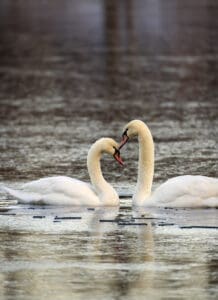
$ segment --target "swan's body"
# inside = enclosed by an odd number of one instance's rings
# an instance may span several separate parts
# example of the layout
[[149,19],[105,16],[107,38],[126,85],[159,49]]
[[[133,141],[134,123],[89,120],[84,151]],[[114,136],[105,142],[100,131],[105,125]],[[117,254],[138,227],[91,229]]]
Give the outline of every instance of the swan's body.
[[121,159],[117,150],[118,146],[114,140],[109,138],[102,138],[93,144],[89,151],[87,159],[87,165],[92,185],[76,179],[64,176],[48,177],[37,180],[24,184],[18,191],[10,188],[4,187],[6,191],[16,198],[18,198],[20,203],[48,204],[49,205],[67,205],[90,206],[115,206],[119,205],[119,199],[118,195],[112,186],[106,182],[102,174],[100,164],[100,160],[102,153],[106,152],[112,155],[121,163]]
[[15,190],[5,187],[4,189],[9,193],[16,198],[18,198],[20,203],[46,204],[49,205],[83,205],[85,206],[90,205],[97,206],[101,203],[99,198],[95,192],[91,185],[82,181],[72,178],[65,176],[57,176],[51,177],[44,178],[27,183],[22,186],[20,190]]
[[138,136],[139,144],[139,161],[138,176],[136,190],[133,196],[133,205],[142,206],[153,206],[176,207],[218,207],[218,179],[204,176],[194,176],[188,175],[171,178],[159,187],[152,193],[151,192],[154,170],[154,145],[152,136],[150,131],[146,124],[139,120],[133,120],[125,126],[124,130],[123,139],[120,148],[128,141],[128,139],[134,136]]
[[186,175],[172,178],[168,180],[162,184],[152,193],[148,202],[146,201],[145,205],[149,205],[151,206],[159,204],[160,206],[175,207],[218,207],[218,179],[204,176],[196,176]]

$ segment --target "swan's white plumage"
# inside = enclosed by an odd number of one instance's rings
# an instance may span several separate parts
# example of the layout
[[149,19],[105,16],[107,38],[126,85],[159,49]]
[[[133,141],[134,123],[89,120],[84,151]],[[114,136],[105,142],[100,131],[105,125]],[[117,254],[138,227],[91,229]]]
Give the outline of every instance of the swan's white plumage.
[[[138,136],[139,144],[139,163],[138,176],[136,190],[133,196],[133,205],[142,206],[153,206],[176,207],[218,207],[218,179],[204,176],[194,176],[188,175],[175,177],[170,179],[161,185],[151,194],[151,190],[154,170],[154,145],[152,136],[150,131],[146,124],[139,120],[133,120],[125,126],[124,130],[129,138],[136,136]],[[124,145],[122,141],[121,146]]]
[[14,190],[9,188],[5,188],[5,190],[15,197],[18,198],[20,203],[29,203],[55,205],[77,205],[86,206],[90,204],[97,206],[102,204],[100,200],[95,193],[90,184],[81,181],[76,179],[64,176],[57,176],[53,177],[44,178],[30,182],[25,184],[18,190]]
[[85,182],[65,176],[47,177],[24,184],[19,190],[12,189],[4,186],[3,189],[16,198],[18,198],[20,203],[46,204],[49,205],[67,205],[90,206],[115,206],[119,204],[119,199],[118,195],[111,185],[106,182],[101,172],[100,163],[100,159],[103,152],[113,155],[114,153],[114,147],[118,148],[117,144],[113,139],[107,138],[102,138],[91,146],[87,159],[88,168],[93,186]]
[[188,175],[184,176],[180,176],[172,178],[168,180],[157,188],[145,202],[144,205],[153,205],[158,203],[159,206],[178,207],[214,207],[218,206],[218,179],[204,176],[195,176]]

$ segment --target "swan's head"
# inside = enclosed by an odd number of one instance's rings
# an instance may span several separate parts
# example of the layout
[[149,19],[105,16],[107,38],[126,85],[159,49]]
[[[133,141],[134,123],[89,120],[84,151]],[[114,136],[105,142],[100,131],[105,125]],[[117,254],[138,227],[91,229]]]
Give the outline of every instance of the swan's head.
[[141,129],[145,127],[145,123],[139,120],[133,120],[126,124],[123,130],[122,139],[121,143],[120,144],[119,149],[120,149],[127,143],[129,139],[133,138],[134,136],[138,136],[139,133]]
[[110,138],[102,138],[97,141],[96,142],[93,146],[98,148],[100,153],[107,153],[113,156],[116,161],[118,161],[119,164],[124,165],[124,163],[120,155],[119,147],[118,143],[114,140]]

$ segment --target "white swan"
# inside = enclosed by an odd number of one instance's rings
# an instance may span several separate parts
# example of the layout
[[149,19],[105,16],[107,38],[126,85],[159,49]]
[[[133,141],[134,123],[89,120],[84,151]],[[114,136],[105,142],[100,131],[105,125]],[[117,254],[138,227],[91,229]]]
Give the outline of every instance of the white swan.
[[142,206],[151,206],[174,207],[218,207],[218,179],[204,176],[194,176],[188,175],[175,177],[170,179],[161,185],[152,193],[151,192],[154,170],[154,145],[151,133],[145,123],[139,120],[133,120],[126,125],[122,136],[122,140],[119,149],[131,138],[138,135],[139,147],[139,164],[136,190],[133,196],[133,205]]
[[4,189],[5,190],[16,198],[18,198],[20,203],[48,204],[49,205],[67,205],[90,206],[115,206],[119,205],[119,199],[118,195],[114,189],[104,178],[101,171],[100,160],[103,153],[111,154],[120,164],[123,164],[118,148],[118,144],[111,138],[101,138],[92,145],[88,153],[87,160],[87,165],[92,185],[76,179],[64,176],[48,177],[30,182],[23,185],[20,190],[14,190],[5,186]]

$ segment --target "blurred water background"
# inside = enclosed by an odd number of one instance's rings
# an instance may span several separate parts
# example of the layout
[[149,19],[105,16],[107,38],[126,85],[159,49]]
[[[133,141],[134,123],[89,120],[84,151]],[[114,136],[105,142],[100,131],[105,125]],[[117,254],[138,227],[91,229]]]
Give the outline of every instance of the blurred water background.
[[[154,187],[173,176],[188,174],[218,177],[218,23],[218,3],[212,0],[168,0],[164,1],[134,0],[119,1],[113,0],[62,0],[15,1],[9,0],[0,1],[0,181],[12,186],[18,186],[24,182],[46,176],[65,175],[89,181],[86,165],[86,156],[91,143],[103,136],[110,136],[120,141],[123,125],[136,117],[146,122],[151,129],[155,142],[155,166]],[[131,210],[131,199],[121,199],[121,209],[87,211],[67,208],[36,208],[18,205],[0,215],[0,299],[41,299],[45,296],[49,299],[145,299],[216,299],[218,291],[217,286],[218,267],[217,246],[217,229],[181,229],[186,225],[217,226],[217,210],[160,210],[135,212]],[[136,179],[138,146],[136,140],[128,144],[123,152],[126,167],[122,168],[106,155],[101,163],[105,177],[121,193],[132,194]],[[150,221],[146,226],[128,226],[99,222],[100,218],[116,217],[130,219],[135,215],[139,216],[156,217],[159,223],[163,217],[166,227]],[[81,215],[81,220],[54,223],[54,216],[61,215]],[[12,199],[1,192],[0,197],[1,202]],[[44,215],[44,219],[33,219],[34,214]]]

